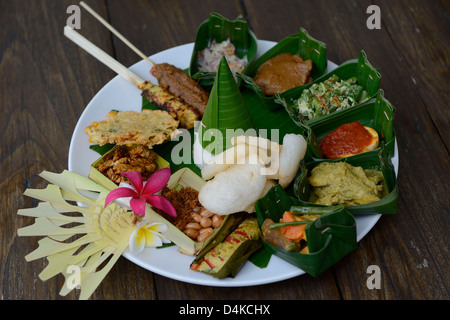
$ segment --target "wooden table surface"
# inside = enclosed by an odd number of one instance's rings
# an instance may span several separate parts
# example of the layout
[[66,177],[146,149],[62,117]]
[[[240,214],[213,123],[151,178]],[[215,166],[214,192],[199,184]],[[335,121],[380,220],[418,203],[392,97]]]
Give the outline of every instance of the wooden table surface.
[[[194,41],[198,26],[214,11],[230,19],[242,15],[259,39],[278,41],[304,27],[311,35],[327,44],[328,59],[338,64],[357,57],[361,49],[365,51],[371,63],[382,71],[381,86],[388,100],[397,108],[395,125],[400,161],[398,183],[400,190],[397,215],[382,216],[374,227],[359,243],[359,247],[317,278],[306,275],[275,283],[239,288],[210,287],[179,282],[145,270],[124,258],[120,259],[92,296],[92,300],[135,299],[160,300],[248,299],[301,300],[323,299],[338,300],[446,300],[450,298],[449,244],[449,102],[450,2],[443,0],[385,0],[307,1],[233,0],[147,1],[87,0],[89,4],[119,30],[134,44],[149,56],[166,49]],[[32,223],[33,219],[17,215],[17,209],[35,207],[38,202],[23,195],[25,188],[44,188],[47,183],[37,175],[45,170],[59,172],[68,168],[68,151],[74,128],[85,107],[98,91],[116,75],[63,36],[63,29],[69,16],[67,7],[78,2],[64,0],[0,0],[0,191],[1,215],[0,224],[0,266],[1,300],[36,300],[77,299],[79,292],[75,290],[65,298],[58,295],[64,279],[59,275],[43,283],[37,276],[47,263],[44,259],[27,263],[23,257],[36,248],[39,237],[19,237],[16,230]],[[142,60],[82,9],[80,33],[128,67]],[[370,15],[365,10],[374,3],[381,11],[381,29],[368,29],[366,23]],[[380,289],[369,289],[366,284],[370,264],[380,267],[381,283]]]

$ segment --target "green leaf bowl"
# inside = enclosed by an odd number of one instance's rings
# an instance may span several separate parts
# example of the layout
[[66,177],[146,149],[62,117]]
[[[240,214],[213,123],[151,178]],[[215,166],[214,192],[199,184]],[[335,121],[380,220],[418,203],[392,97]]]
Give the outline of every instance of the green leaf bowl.
[[372,170],[382,172],[384,180],[384,190],[382,198],[378,201],[362,205],[354,206],[347,206],[346,209],[351,213],[355,215],[362,214],[394,214],[397,212],[398,188],[395,170],[388,153],[383,146],[377,153],[369,152],[356,155],[351,157],[340,159],[316,159],[309,157],[302,160],[299,172],[294,182],[293,188],[293,192],[300,202],[301,205],[308,206],[315,204],[310,202],[311,188],[309,180],[311,170],[323,162],[346,162],[354,166],[359,166],[366,170]]
[[[238,74],[246,87],[255,92],[259,99],[261,104],[270,110],[277,110],[283,107],[281,105],[276,103],[277,96],[270,97],[265,95],[260,87],[255,83],[253,79],[257,74],[258,70],[265,62],[274,57],[284,53],[290,53],[300,55],[304,60],[311,59],[313,63],[313,68],[310,76],[314,79],[321,77],[326,71],[328,63],[326,49],[326,44],[311,37],[304,28],[300,28],[299,32],[286,37],[269,50],[262,55],[251,64],[244,74]],[[301,88],[304,86],[300,86],[289,90]],[[280,94],[281,98],[284,94],[284,93]]]
[[247,22],[243,20],[240,16],[234,20],[230,20],[217,13],[212,12],[209,18],[199,25],[196,36],[188,73],[192,78],[197,79],[202,86],[208,88],[213,84],[215,76],[215,72],[206,72],[199,70],[198,63],[198,53],[208,47],[214,39],[218,43],[229,39],[236,49],[235,53],[241,59],[247,56],[248,63],[242,72],[245,73],[247,69],[255,58],[258,48],[258,44],[256,36],[248,27]]
[[322,154],[320,147],[320,141],[329,133],[344,124],[352,122],[359,121],[361,125],[370,127],[377,131],[379,138],[379,147],[371,152],[378,153],[383,145],[390,157],[394,157],[395,141],[395,136],[393,124],[395,113],[395,108],[384,96],[384,91],[380,88],[375,97],[357,106],[327,115],[315,121],[308,124],[304,123],[298,123],[304,129],[303,133],[308,143],[308,153],[311,157],[321,159],[325,158]]
[[[265,249],[291,264],[301,269],[312,276],[316,277],[333,265],[345,256],[357,248],[356,227],[356,223],[354,218],[345,208],[341,208],[332,212],[324,213],[312,223],[305,228],[309,253],[290,252],[269,243],[263,239]],[[292,206],[297,206],[301,204],[299,200],[288,195],[279,184],[271,189],[265,196],[257,201],[255,205],[259,226],[261,227],[265,219],[271,219],[277,223],[285,211],[289,211]]]
[[[298,125],[305,123],[310,124],[320,120],[322,117],[306,120],[301,119],[298,109],[293,105],[293,101],[299,98],[304,90],[309,89],[314,84],[323,82],[334,75],[338,76],[341,80],[346,80],[353,77],[356,77],[357,83],[363,87],[363,88],[371,98],[377,94],[381,78],[381,75],[378,69],[374,68],[368,60],[364,51],[361,51],[358,59],[349,60],[343,63],[332,71],[327,73],[316,79],[312,83],[299,87],[293,88],[282,93],[276,95],[275,103],[282,105],[290,116],[293,121]],[[358,105],[349,108],[354,108]]]

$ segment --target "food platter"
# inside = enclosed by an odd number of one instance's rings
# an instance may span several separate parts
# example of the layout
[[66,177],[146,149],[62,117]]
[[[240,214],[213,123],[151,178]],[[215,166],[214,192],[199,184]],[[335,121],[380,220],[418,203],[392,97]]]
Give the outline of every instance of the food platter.
[[[247,261],[235,278],[217,279],[206,274],[190,270],[189,266],[194,257],[179,253],[176,246],[163,249],[153,248],[146,248],[142,253],[134,254],[128,250],[124,252],[123,256],[137,265],[150,271],[168,278],[194,284],[222,287],[236,287],[256,285],[271,283],[295,277],[304,274],[302,270],[282,260],[276,256],[272,256],[268,266],[264,268],[260,268]],[[68,159],[68,169],[83,176],[88,176],[91,164],[99,158],[99,154],[89,148],[88,136],[84,133],[84,129],[94,121],[102,120],[106,114],[113,109],[120,110],[141,111],[142,105],[141,91],[132,84],[120,76],[116,76],[101,89],[92,99],[80,117],[73,134],[70,145]],[[169,49],[153,55],[150,59],[157,63],[170,63],[181,69],[188,69],[194,44],[190,43]],[[356,221],[357,241],[361,240],[374,226],[382,215],[379,214],[355,216]],[[146,61],[141,61],[131,66],[130,70],[143,79],[156,83],[156,79],[149,72],[150,68]],[[277,43],[258,39],[258,47],[257,58]],[[395,143],[395,153],[392,160],[396,174],[398,171],[398,157],[397,146]],[[335,63],[328,61],[327,73],[337,67]]]

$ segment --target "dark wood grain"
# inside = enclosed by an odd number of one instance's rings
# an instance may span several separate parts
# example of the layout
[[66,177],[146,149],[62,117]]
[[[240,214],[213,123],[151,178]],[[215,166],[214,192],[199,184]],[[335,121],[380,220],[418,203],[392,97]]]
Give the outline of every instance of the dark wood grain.
[[158,294],[160,299],[193,300],[274,300],[295,300],[299,299],[308,300],[322,300],[326,299],[331,300],[340,299],[338,289],[334,281],[331,272],[326,272],[319,278],[315,279],[308,276],[300,276],[277,283],[255,286],[235,288],[210,287],[197,285],[188,284],[162,277],[157,277]]
[[[448,19],[448,7],[438,1],[431,1],[425,5],[422,1],[407,2],[403,1],[396,1],[392,3],[385,1],[376,1],[382,7],[387,7],[384,14],[389,18],[384,20],[387,32],[393,40],[393,50],[400,53],[399,58],[410,74],[410,80],[416,85],[420,98],[424,103],[431,118],[448,151],[450,139],[449,123],[450,115],[450,110],[447,106],[450,96],[447,84],[450,79],[449,68],[450,63],[448,53],[450,49],[450,29]],[[403,23],[397,23],[393,20],[403,21]],[[400,36],[408,33],[408,37]]]
[[[366,52],[370,62],[382,72],[381,86],[386,97],[396,108],[395,128],[398,144],[400,164],[398,179],[400,194],[397,214],[383,216],[371,231],[360,241],[357,249],[317,278],[306,275],[272,284],[241,288],[218,288],[190,284],[166,278],[139,267],[124,258],[120,259],[92,296],[92,300],[208,300],[313,300],[334,299],[357,300],[446,300],[450,298],[448,258],[449,202],[449,78],[449,3],[444,1],[398,0],[299,1],[289,0],[196,1],[93,0],[87,2],[147,55],[193,41],[199,24],[214,10],[231,19],[242,14],[259,39],[278,41],[304,27],[314,37],[327,43],[328,59],[338,64],[357,57],[361,49]],[[32,219],[16,216],[17,209],[37,206],[37,201],[23,196],[25,188],[44,188],[46,183],[37,175],[44,170],[58,172],[67,168],[67,157],[71,136],[80,115],[90,100],[115,74],[64,37],[62,30],[68,17],[66,10],[71,1],[34,0],[0,1],[0,109],[3,115],[0,119],[0,202],[4,208],[0,222],[0,269],[1,297],[6,300],[29,299],[38,300],[77,299],[77,291],[60,298],[59,292],[64,280],[61,275],[44,282],[37,277],[46,264],[44,259],[27,263],[23,257],[36,248],[39,238],[19,238],[16,229],[32,223]],[[141,59],[83,10],[81,33],[128,67]],[[380,31],[366,28],[367,6],[377,4],[381,8],[382,24]],[[381,273],[381,289],[369,289],[366,284],[369,265],[379,266]]]
[[[35,1],[17,2],[4,1],[0,2],[2,27],[0,32],[1,50],[0,70],[2,77],[1,85],[2,95],[1,109],[3,114],[0,120],[1,143],[0,172],[1,202],[7,207],[2,224],[2,235],[0,248],[2,295],[2,299],[57,299],[63,282],[63,277],[56,277],[44,283],[37,277],[47,263],[43,260],[27,263],[24,257],[37,247],[37,238],[17,238],[17,229],[32,223],[32,219],[16,216],[17,209],[36,206],[37,202],[22,195],[26,188],[44,188],[46,183],[37,175],[45,170],[59,172],[67,168],[67,158],[71,137],[77,121],[88,102],[115,74],[64,37],[63,28],[68,17],[66,10],[71,1]],[[86,15],[82,15],[82,33],[107,52],[114,54],[110,34],[106,30],[98,27],[98,23]],[[91,4],[96,11],[106,13],[106,5],[98,1]],[[77,295],[73,294],[69,298],[75,299]],[[115,296],[104,294],[103,298]]]
[[[138,48],[148,56],[170,48],[188,43],[194,42],[198,27],[201,23],[209,18],[210,12],[218,12],[229,19],[235,19],[239,14],[243,15],[243,9],[239,1],[217,1],[213,0],[207,1],[198,0],[188,1],[145,1],[141,0],[128,2],[108,1],[111,22],[122,34]],[[122,43],[114,37],[117,59],[126,65],[131,65],[141,60],[141,59]],[[131,24],[129,17],[133,17]]]

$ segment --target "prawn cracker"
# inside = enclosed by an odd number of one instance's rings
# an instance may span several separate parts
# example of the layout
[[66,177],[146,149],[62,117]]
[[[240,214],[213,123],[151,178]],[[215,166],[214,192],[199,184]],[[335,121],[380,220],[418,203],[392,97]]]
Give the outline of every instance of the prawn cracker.
[[179,132],[178,128],[179,122],[173,118],[170,114],[165,111],[159,110],[143,110],[142,112],[126,111],[112,111],[107,114],[107,119],[100,122],[95,122],[84,130],[90,137],[89,141],[97,144],[101,146],[108,143],[128,146],[137,144],[144,145],[151,148],[155,145],[161,144],[175,137]]

